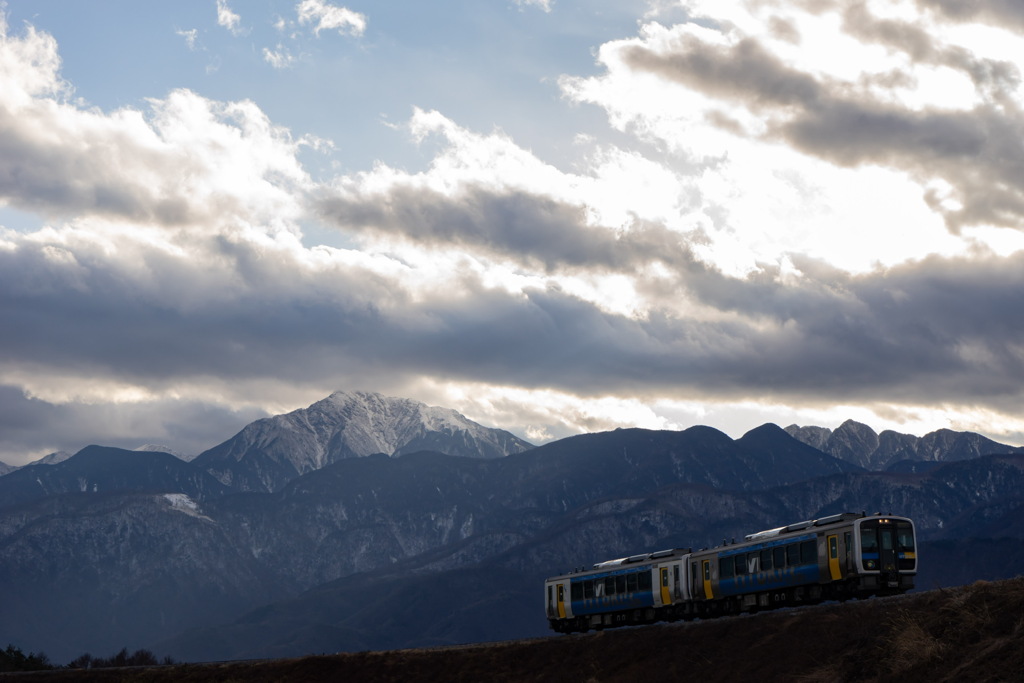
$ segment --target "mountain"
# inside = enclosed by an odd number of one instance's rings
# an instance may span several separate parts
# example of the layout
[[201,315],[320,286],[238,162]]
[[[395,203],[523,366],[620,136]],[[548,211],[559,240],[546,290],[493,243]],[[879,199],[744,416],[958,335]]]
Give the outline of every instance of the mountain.
[[73,456],[73,453],[66,451],[56,451],[29,463],[29,465],[53,465],[64,461]]
[[941,429],[920,437],[888,430],[877,434],[870,426],[848,419],[834,431],[820,427],[791,425],[784,430],[796,439],[828,454],[872,471],[883,471],[895,465],[904,470],[911,469],[904,461],[921,462],[946,462],[975,458],[980,456],[1024,452],[1019,448],[999,443],[975,433]]
[[0,641],[28,643],[62,663],[86,652],[113,652],[125,646],[134,651],[199,623],[214,623],[265,602],[285,597],[296,588],[235,545],[227,527],[203,514],[201,504],[182,494],[82,493],[46,498],[0,509],[0,586],[3,590],[3,607],[0,611]]
[[104,493],[134,491],[140,492],[181,493],[200,500],[225,494],[229,490],[210,475],[167,453],[130,451],[122,449],[92,445],[83,449],[67,460],[51,465],[29,465],[0,478],[0,508],[68,493]]
[[194,458],[194,455],[192,456],[185,455],[174,450],[168,446],[156,444],[145,444],[133,449],[134,451],[141,452],[158,452],[167,453],[173,455],[181,460],[188,461]]
[[337,392],[305,409],[253,422],[227,441],[200,454],[192,461],[226,484],[240,490],[259,491],[277,491],[294,478],[340,460],[380,453],[395,456],[426,450],[467,457],[495,458],[531,449],[533,445],[503,430],[486,428],[449,409],[429,406],[409,399],[391,398],[368,392]]
[[6,464],[0,461],[0,477],[16,470],[17,468]]
[[[598,561],[664,548],[708,546],[786,522],[821,517],[837,510],[893,511],[912,516],[919,524],[922,564],[918,586],[954,586],[967,580],[1008,578],[1024,571],[1024,516],[1018,493],[1024,485],[1024,456],[995,456],[948,464],[923,476],[849,471],[762,490],[722,491],[700,484],[677,482],[638,494],[635,482],[620,481],[613,471],[608,487],[579,504],[562,510],[561,502],[588,498],[579,490],[593,485],[588,481],[563,480],[564,498],[546,500],[511,492],[488,501],[497,484],[515,474],[527,485],[534,451],[496,462],[475,463],[475,478],[446,456],[413,456],[398,462],[379,457],[370,488],[378,491],[372,508],[318,536],[324,539],[313,556],[321,566],[337,562],[361,546],[382,549],[376,557],[364,551],[359,570],[316,585],[304,593],[252,611],[218,625],[199,628],[160,643],[158,649],[186,659],[237,658],[298,655],[308,651],[392,649],[544,635],[546,628],[536,595],[544,577]],[[300,514],[286,523],[294,534],[322,519],[335,518],[361,493],[353,487],[340,500],[320,502],[301,514],[294,503],[266,513],[275,517]],[[403,558],[393,553],[409,540],[394,535],[403,526],[400,497],[413,502],[410,517],[419,521],[422,538],[449,533],[447,538]],[[309,481],[326,492],[334,482],[355,480],[342,473],[351,464],[341,463],[293,482],[287,496],[315,496],[300,483]],[[460,481],[469,483],[464,499],[456,496]],[[494,468],[519,461],[516,470]],[[648,465],[644,456],[636,457],[637,466]],[[959,558],[954,564],[942,561],[945,556]],[[975,540],[982,532],[994,540]]]

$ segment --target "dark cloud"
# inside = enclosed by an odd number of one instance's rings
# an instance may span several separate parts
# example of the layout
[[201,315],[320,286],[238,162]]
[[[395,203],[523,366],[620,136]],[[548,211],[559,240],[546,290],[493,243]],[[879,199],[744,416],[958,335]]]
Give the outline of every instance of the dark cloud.
[[38,450],[76,452],[89,444],[99,444],[131,449],[150,443],[169,446],[187,456],[192,456],[229,438],[251,421],[266,415],[253,409],[230,410],[214,404],[166,399],[127,404],[85,404],[79,403],[53,404],[39,399],[27,397],[19,387],[0,385],[0,459],[10,465],[23,465],[44,454]]
[[918,7],[936,10],[947,17],[959,21],[982,21],[998,27],[1024,27],[1024,6],[1017,0],[917,0]]
[[694,262],[682,235],[657,224],[637,222],[622,232],[588,225],[585,220],[584,208],[520,190],[501,191],[480,186],[463,188],[455,197],[428,189],[399,185],[384,193],[351,195],[341,194],[325,197],[319,203],[319,210],[326,220],[345,230],[372,231],[397,235],[424,245],[465,247],[529,265],[540,265],[549,272],[566,267],[627,271],[655,261],[665,262],[677,267]]
[[940,42],[917,23],[887,19],[880,19],[871,14],[865,4],[855,4],[848,7],[844,15],[844,30],[861,41],[880,44],[894,51],[904,53],[915,63],[949,67],[963,72],[971,78],[976,88],[991,101],[1009,105],[1014,91],[1021,83],[1020,71],[1015,64],[1004,61],[980,58],[961,46],[948,46]]
[[[145,275],[161,283],[140,285],[138,271],[110,259],[47,260],[27,247],[0,252],[0,363],[46,373],[113,379],[155,388],[215,378],[220,382],[255,381],[335,388],[353,386],[383,387],[422,377],[562,390],[583,395],[633,394],[737,399],[754,395],[770,400],[956,402],[993,406],[1024,399],[1024,318],[1013,313],[1024,308],[1024,255],[976,260],[933,258],[865,275],[852,275],[815,262],[796,260],[803,276],[787,280],[771,268],[741,279],[686,261],[675,269],[675,298],[710,314],[677,316],[673,305],[657,306],[643,319],[613,314],[556,287],[513,293],[491,289],[466,275],[446,292],[403,296],[400,285],[358,268],[314,276],[299,265],[271,259],[251,245],[234,244],[233,262],[224,280],[246,283],[200,304],[180,304],[203,274],[174,278]],[[61,414],[43,413],[47,421]]]

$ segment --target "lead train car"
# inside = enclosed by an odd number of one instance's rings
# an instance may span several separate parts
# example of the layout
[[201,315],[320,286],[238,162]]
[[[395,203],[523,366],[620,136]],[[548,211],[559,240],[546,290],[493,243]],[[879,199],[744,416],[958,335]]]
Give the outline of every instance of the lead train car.
[[751,534],[741,542],[703,550],[673,549],[597,563],[591,569],[549,578],[545,582],[546,615],[553,630],[564,633],[665,620],[704,618],[747,611],[817,602],[822,600],[902,593],[913,588],[917,568],[916,539],[913,521],[904,517],[877,514],[872,516],[847,512]]

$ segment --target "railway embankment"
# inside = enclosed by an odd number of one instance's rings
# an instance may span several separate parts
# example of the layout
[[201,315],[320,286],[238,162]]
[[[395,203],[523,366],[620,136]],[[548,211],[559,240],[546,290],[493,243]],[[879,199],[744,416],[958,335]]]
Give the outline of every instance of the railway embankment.
[[55,681],[83,683],[132,682],[163,683],[168,682],[359,681],[363,683],[402,681],[497,682],[622,683],[690,680],[711,681],[926,681],[930,683],[1020,680],[1024,669],[1024,576],[1008,580],[919,592],[900,597],[827,604],[704,621],[604,631],[580,635],[434,649],[351,653],[276,660],[177,665],[139,669],[38,672],[17,677],[35,683]]

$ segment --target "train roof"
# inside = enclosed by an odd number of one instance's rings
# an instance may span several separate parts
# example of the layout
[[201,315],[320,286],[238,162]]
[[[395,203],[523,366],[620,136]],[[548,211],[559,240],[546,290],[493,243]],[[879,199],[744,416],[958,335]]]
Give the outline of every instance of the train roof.
[[634,565],[638,567],[647,564],[652,564],[662,560],[678,558],[692,552],[692,548],[672,548],[648,553],[644,553],[626,557],[595,563],[588,569],[584,567],[579,569],[564,573],[550,579],[584,575],[592,576],[623,569],[627,569]]

